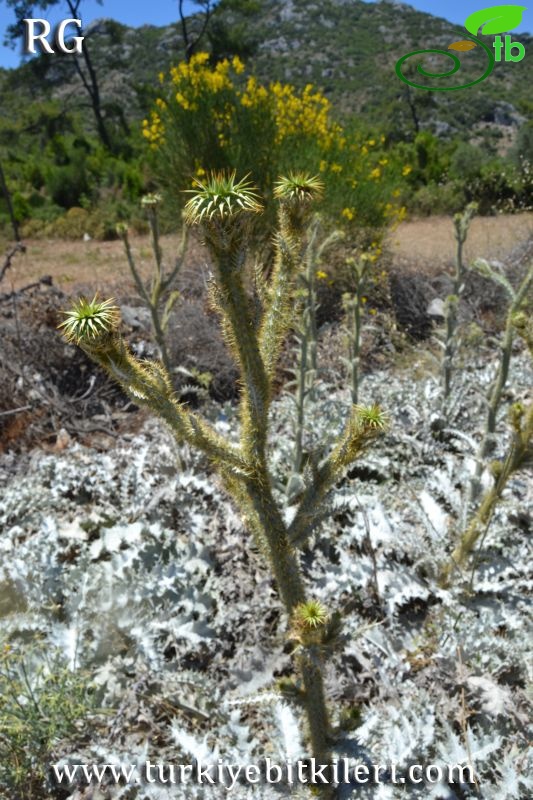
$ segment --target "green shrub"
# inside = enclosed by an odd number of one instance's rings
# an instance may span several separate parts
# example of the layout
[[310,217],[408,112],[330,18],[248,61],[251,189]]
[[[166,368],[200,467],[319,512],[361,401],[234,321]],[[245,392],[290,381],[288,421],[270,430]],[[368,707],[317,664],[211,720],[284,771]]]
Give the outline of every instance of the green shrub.
[[529,164],[533,164],[533,121],[530,120],[524,123],[519,129],[513,153],[516,161],[520,164],[522,160],[528,162]]
[[475,178],[479,175],[486,160],[486,156],[481,149],[467,142],[461,142],[452,155],[449,172],[450,177],[459,181],[467,182]]
[[11,199],[13,211],[16,220],[20,222],[30,216],[30,206],[27,199],[22,193],[17,191],[13,193]]
[[19,800],[40,800],[50,796],[45,787],[49,763],[53,749],[59,741],[77,731],[77,723],[85,722],[94,705],[87,687],[87,675],[70,671],[58,654],[43,646],[29,646],[2,644],[0,652],[0,788],[7,792],[3,797],[15,797]]
[[47,237],[70,240],[78,240],[83,238],[84,234],[88,234],[92,238],[100,240],[108,240],[116,238],[115,226],[113,216],[106,215],[104,211],[97,210],[93,211],[78,207],[73,207],[45,227],[42,231]]
[[423,216],[429,216],[433,214],[449,214],[458,213],[464,206],[466,202],[465,188],[457,181],[451,181],[438,184],[431,182],[430,184],[420,187],[414,194],[409,206],[412,212]]

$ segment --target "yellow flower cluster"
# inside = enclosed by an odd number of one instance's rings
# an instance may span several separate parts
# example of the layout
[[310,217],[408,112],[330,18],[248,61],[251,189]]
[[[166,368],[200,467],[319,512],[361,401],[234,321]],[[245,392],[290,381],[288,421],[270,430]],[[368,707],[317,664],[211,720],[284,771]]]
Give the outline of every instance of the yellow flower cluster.
[[192,56],[189,62],[183,62],[171,68],[170,73],[172,84],[176,87],[185,87],[200,91],[206,89],[216,92],[226,88],[232,88],[232,81],[229,74],[231,69],[237,74],[241,74],[244,70],[244,63],[236,56],[231,60],[225,59],[217,63],[214,68],[209,68],[209,53],[202,52]]
[[[248,79],[243,90],[238,90],[232,77],[243,73],[244,65],[237,56],[230,60],[226,59],[211,67],[208,53],[198,53],[188,62],[183,62],[171,68],[170,77],[174,100],[181,109],[193,112],[199,110],[199,102],[202,97],[218,95],[224,91],[228,92],[228,104],[224,114],[212,112],[221,144],[225,143],[223,128],[231,123],[232,114],[231,103],[237,103],[246,108],[265,110],[274,115],[277,144],[288,137],[305,135],[314,138],[323,149],[328,149],[337,137],[336,145],[342,146],[343,142],[339,140],[342,128],[330,119],[331,103],[309,83],[300,93],[292,85],[275,82],[263,87],[253,76]],[[143,121],[143,134],[154,147],[161,143],[164,129],[160,116],[152,111],[150,119]],[[156,103],[160,110],[166,107],[165,100],[159,99]]]
[[[199,53],[192,56],[189,62],[182,62],[170,69],[170,78],[174,99],[178,106],[187,111],[198,111],[198,102],[201,97],[209,94],[214,95],[226,90],[230,91],[234,88],[231,72],[238,75],[244,71],[244,64],[236,55],[231,61],[227,59],[221,60],[213,69],[209,65],[209,53]],[[158,113],[152,111],[149,119],[143,120],[143,134],[152,146],[156,147],[163,142],[164,125]],[[162,110],[168,107],[165,100],[158,98],[155,104]],[[158,79],[164,84],[164,76],[161,72]]]
[[328,149],[334,138],[340,134],[342,129],[330,120],[331,103],[319,92],[314,90],[311,84],[306,85],[303,92],[298,92],[292,85],[273,82],[266,87],[259,84],[253,75],[247,82],[245,91],[239,94],[240,103],[247,108],[270,108],[274,116],[277,131],[276,138],[277,144],[290,136],[306,135],[316,138],[321,147]]
[[248,78],[245,91],[240,94],[240,101],[243,106],[251,108],[255,108],[260,107],[267,103],[269,98],[269,94],[266,88],[258,83],[256,77],[252,76]]
[[280,141],[289,136],[302,135],[308,135],[314,137],[324,149],[328,149],[336,135],[340,134],[341,128],[330,120],[331,103],[319,92],[314,91],[311,84],[306,85],[302,93],[298,94],[293,86],[277,82],[269,85],[269,90],[274,98],[278,137]]
[[372,242],[370,246],[366,252],[362,253],[361,260],[367,262],[374,263],[378,260],[382,253],[382,248],[378,242]]
[[143,135],[149,142],[152,148],[156,148],[164,142],[163,127],[161,119],[158,113],[153,110],[150,115],[150,119],[144,119],[142,123],[142,131]]

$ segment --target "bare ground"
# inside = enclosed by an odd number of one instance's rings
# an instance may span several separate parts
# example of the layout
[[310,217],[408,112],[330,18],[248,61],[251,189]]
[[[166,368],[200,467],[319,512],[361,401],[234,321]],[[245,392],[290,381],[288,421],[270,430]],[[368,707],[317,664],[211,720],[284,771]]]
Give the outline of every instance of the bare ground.
[[[46,275],[51,276],[55,285],[67,292],[95,292],[114,293],[122,298],[135,291],[121,241],[100,242],[94,241],[28,240],[26,253],[17,257],[3,282],[2,290],[17,289]],[[452,219],[448,217],[433,217],[405,222],[389,235],[389,243],[394,259],[426,274],[437,274],[453,262],[455,247]],[[533,234],[533,212],[478,218],[473,221],[465,251],[466,260],[476,257],[503,260],[512,258],[513,251],[523,245]],[[191,242],[184,269],[193,281],[207,274],[205,253],[197,242]],[[152,268],[152,255],[148,236],[132,237],[132,244],[141,273],[147,278]],[[162,238],[163,251],[170,256],[176,252],[179,236],[171,235]]]
[[[389,242],[394,256],[403,262],[424,270],[424,274],[435,275],[452,264],[455,254],[455,243],[452,218],[439,216],[414,220],[405,222],[389,236]],[[464,257],[467,262],[476,258],[505,261],[512,259],[513,251],[519,251],[533,235],[533,213],[526,212],[522,214],[475,218],[472,223],[464,251]]]

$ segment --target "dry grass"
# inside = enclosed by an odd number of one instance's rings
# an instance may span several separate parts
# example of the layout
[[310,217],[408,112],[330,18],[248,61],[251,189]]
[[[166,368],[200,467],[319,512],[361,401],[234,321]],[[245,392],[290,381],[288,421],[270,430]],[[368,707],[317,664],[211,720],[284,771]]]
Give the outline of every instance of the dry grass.
[[[52,276],[55,285],[67,292],[102,292],[122,298],[136,295],[121,241],[104,242],[92,241],[69,242],[57,240],[28,240],[26,253],[16,258],[3,283],[2,289],[19,288],[46,275]],[[389,238],[393,258],[430,276],[437,274],[453,262],[455,247],[452,222],[450,217],[434,217],[404,222]],[[467,260],[477,257],[505,260],[510,257],[514,248],[523,244],[533,233],[533,212],[474,219],[465,252]],[[152,260],[149,238],[145,235],[132,238],[132,243],[142,274],[147,277],[151,274]],[[205,252],[197,242],[191,242],[184,271],[197,278],[207,261]],[[179,236],[165,236],[162,241],[164,251],[170,257],[176,252]]]

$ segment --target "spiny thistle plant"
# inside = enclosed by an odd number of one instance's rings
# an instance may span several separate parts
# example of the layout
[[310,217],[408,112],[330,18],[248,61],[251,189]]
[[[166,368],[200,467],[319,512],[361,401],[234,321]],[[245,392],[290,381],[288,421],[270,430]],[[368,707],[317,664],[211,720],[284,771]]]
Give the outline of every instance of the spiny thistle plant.
[[174,288],[177,276],[183,264],[187,245],[187,228],[183,232],[178,250],[178,255],[172,269],[165,271],[160,239],[158,208],[161,202],[161,197],[157,194],[148,194],[142,198],[141,203],[147,212],[151,234],[151,240],[155,263],[155,270],[149,287],[145,286],[137,267],[130,244],[127,225],[121,222],[116,226],[116,230],[123,242],[129,266],[139,295],[150,312],[153,334],[159,348],[161,359],[167,371],[171,374],[171,365],[166,344],[166,331],[171,311],[179,297],[179,292]]
[[463,212],[454,215],[454,230],[456,242],[455,272],[453,278],[453,291],[446,299],[445,308],[445,333],[443,367],[443,393],[444,403],[450,397],[455,356],[457,351],[458,343],[457,339],[458,309],[461,296],[464,290],[464,283],[466,271],[463,252],[471,222],[477,210],[477,203],[470,203]]
[[[278,205],[278,224],[274,239],[275,259],[269,279],[265,281],[260,313],[245,288],[246,257],[251,218],[263,210],[257,194],[246,180],[237,181],[234,175],[214,174],[201,181],[186,206],[185,220],[200,229],[213,257],[215,275],[210,287],[212,302],[220,317],[223,334],[240,370],[240,441],[233,442],[220,435],[205,419],[177,400],[162,363],[141,361],[132,354],[119,332],[118,310],[108,301],[79,302],[67,315],[63,328],[67,340],[74,342],[116,379],[136,404],[147,407],[167,423],[176,439],[202,451],[239,509],[246,526],[270,566],[291,627],[300,631],[293,659],[300,676],[296,691],[306,713],[310,754],[322,763],[329,763],[331,729],[323,682],[323,664],[334,642],[338,623],[337,616],[308,598],[298,552],[317,527],[325,499],[351,463],[367,449],[386,427],[386,417],[377,405],[369,407],[351,406],[345,426],[323,459],[317,462],[305,481],[292,521],[288,524],[274,492],[268,457],[269,413],[280,352],[293,320],[298,278],[305,266],[302,262],[302,242],[314,201],[320,196],[321,182],[304,174],[290,174],[277,180],[275,191]],[[90,304],[91,327],[86,323]]]
[[462,568],[478,543],[483,540],[488,530],[495,510],[512,475],[528,463],[531,465],[533,454],[532,442],[533,434],[533,402],[526,406],[521,403],[514,403],[510,410],[510,420],[512,427],[512,440],[503,461],[494,461],[491,465],[491,470],[494,481],[493,486],[484,494],[478,509],[469,522],[452,554],[450,562],[445,566],[441,574],[441,585],[447,585],[454,570]]

